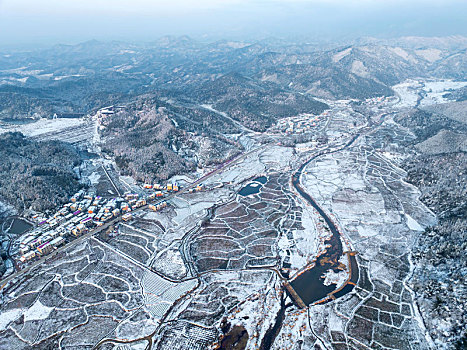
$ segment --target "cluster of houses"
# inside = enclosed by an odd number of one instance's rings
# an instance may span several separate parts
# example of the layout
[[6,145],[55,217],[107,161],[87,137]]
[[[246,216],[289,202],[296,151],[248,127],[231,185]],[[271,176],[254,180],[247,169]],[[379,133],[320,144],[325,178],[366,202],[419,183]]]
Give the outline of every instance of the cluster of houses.
[[161,202],[156,205],[155,204],[151,204],[148,206],[151,210],[156,211],[158,211],[167,206],[167,202],[163,201],[164,202]]
[[[156,197],[163,196],[163,192],[161,191],[173,192],[177,192],[180,190],[180,186],[176,183],[169,183],[165,185],[155,184],[145,183],[141,186],[145,189],[153,189],[156,196]],[[188,193],[198,192],[203,190],[203,188],[204,188],[202,184],[198,184],[197,186],[188,190]]]
[[385,96],[378,96],[380,97],[375,97],[366,99],[365,102],[368,105],[380,105],[398,99],[393,96],[383,97]]
[[284,132],[288,134],[297,133],[304,133],[310,130],[318,125],[321,119],[329,114],[329,111],[324,111],[321,115],[305,114],[301,114],[297,116],[282,119],[278,121],[277,127],[279,131]]
[[155,184],[145,183],[141,186],[145,189],[153,189],[155,190],[157,194],[162,194],[163,189],[164,190],[168,192],[178,192],[179,190],[179,185],[176,183],[169,183],[164,186],[159,184]]
[[[106,199],[81,190],[70,198],[70,202],[67,203],[54,214],[48,218],[33,217],[38,223],[36,228],[22,237],[19,251],[21,256],[19,260],[23,263],[32,259],[37,256],[43,256],[66,243],[66,237],[77,237],[94,228],[99,227],[111,219],[121,215],[123,222],[133,219],[132,211],[164,196],[164,192],[179,192],[179,185],[175,183],[170,183],[164,186],[157,184],[144,184],[142,188],[155,190],[146,195],[141,195],[137,193],[127,192],[121,197]],[[150,204],[149,208],[155,212],[167,206],[167,201],[162,201],[156,204]],[[203,187],[200,183],[195,188],[191,188],[188,192],[202,191]]]
[[198,192],[203,190],[204,186],[202,184],[198,184],[196,187],[192,188],[191,187],[188,191],[188,193]]
[[[131,211],[143,206],[159,197],[163,196],[162,191],[154,192],[145,197],[135,193],[126,192],[123,197],[107,199],[89,194],[82,190],[74,195],[68,202],[54,214],[48,218],[38,218],[39,222],[36,228],[21,238],[19,250],[21,256],[19,260],[23,263],[39,255],[45,255],[64,244],[66,237],[77,237],[87,232],[91,229],[102,226],[106,222],[120,215],[125,222],[129,220],[133,217]],[[157,211],[166,206],[168,204],[164,201],[155,205],[151,205],[150,208]]]

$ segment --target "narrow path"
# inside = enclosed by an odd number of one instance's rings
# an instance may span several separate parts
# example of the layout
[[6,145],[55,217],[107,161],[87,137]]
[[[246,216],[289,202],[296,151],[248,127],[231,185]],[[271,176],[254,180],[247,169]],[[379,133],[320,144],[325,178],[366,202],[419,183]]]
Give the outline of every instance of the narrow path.
[[201,107],[212,112],[217,114],[230,121],[234,124],[240,129],[244,132],[249,133],[255,133],[255,131],[247,127],[238,121],[227,115],[227,113],[219,111],[215,109],[211,106],[209,105],[203,104],[199,106]]
[[104,171],[107,177],[114,188],[116,192],[117,195],[120,196],[121,196],[121,193],[118,188],[115,184],[111,177],[107,171],[104,165],[101,165],[101,167]]

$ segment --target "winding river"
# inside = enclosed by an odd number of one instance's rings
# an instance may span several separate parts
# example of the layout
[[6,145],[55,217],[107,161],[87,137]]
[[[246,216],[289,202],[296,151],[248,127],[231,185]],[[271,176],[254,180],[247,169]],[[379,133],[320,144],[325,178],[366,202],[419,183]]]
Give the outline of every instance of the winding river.
[[355,254],[346,252],[349,261],[349,268],[347,268],[348,278],[346,282],[343,286],[339,287],[335,284],[325,285],[323,276],[327,271],[332,270],[336,273],[342,271],[343,267],[339,261],[344,253],[341,237],[341,234],[333,221],[307,192],[303,188],[300,182],[301,176],[306,166],[312,161],[321,155],[328,154],[343,150],[349,146],[357,139],[358,135],[356,135],[342,148],[328,152],[322,152],[314,156],[300,166],[300,167],[292,176],[292,184],[297,192],[322,216],[332,235],[325,242],[327,247],[326,251],[317,258],[313,267],[306,269],[289,282],[291,286],[301,299],[306,306],[317,303],[330,301],[342,296],[352,291],[358,280],[359,272]]

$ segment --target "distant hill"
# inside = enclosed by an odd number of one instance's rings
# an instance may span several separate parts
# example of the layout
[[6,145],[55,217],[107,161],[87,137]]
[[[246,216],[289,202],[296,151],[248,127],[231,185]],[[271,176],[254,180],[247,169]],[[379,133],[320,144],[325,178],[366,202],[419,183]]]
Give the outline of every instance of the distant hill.
[[[363,39],[341,47],[269,39],[256,42],[236,41],[200,42],[185,36],[177,37],[167,36],[146,44],[131,44],[117,41],[109,42],[90,41],[76,45],[58,45],[44,50],[11,53],[0,57],[0,86],[1,102],[0,118],[31,117],[34,113],[45,117],[53,111],[72,113],[88,113],[106,105],[131,101],[144,94],[153,93],[178,101],[190,98],[192,103],[212,103],[222,112],[230,113],[233,118],[251,128],[263,128],[278,118],[306,110],[313,113],[326,108],[312,97],[333,99],[364,98],[393,95],[391,86],[408,78],[431,77],[462,79],[467,75],[467,37],[429,38],[404,38],[389,40]],[[239,106],[239,99],[245,102],[243,107]]]
[[264,131],[276,121],[281,118],[293,116],[302,113],[313,113],[318,114],[329,107],[325,104],[317,101],[308,96],[291,91],[282,89],[273,84],[254,80],[245,77],[237,73],[232,73],[222,76],[212,81],[209,81],[201,85],[200,88],[192,92],[193,99],[201,102],[213,104],[214,108],[227,113],[231,117],[243,124],[243,125],[256,131]]
[[[415,109],[407,114],[403,114],[396,116],[395,121],[411,130],[416,135],[415,143],[420,143],[428,139],[433,137],[443,130],[447,130],[458,133],[467,133],[467,125],[456,120],[438,113],[432,113],[427,110]],[[433,106],[429,109],[431,110],[438,107]],[[439,107],[443,105],[435,105]],[[432,146],[436,147],[436,143]],[[437,152],[434,149],[433,152]]]

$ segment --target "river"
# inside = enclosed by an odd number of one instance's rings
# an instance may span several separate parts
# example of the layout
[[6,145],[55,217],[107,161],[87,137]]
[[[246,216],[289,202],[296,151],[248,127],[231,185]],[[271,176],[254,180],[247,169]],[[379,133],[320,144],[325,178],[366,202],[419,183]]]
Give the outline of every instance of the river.
[[[340,232],[332,220],[303,188],[300,183],[300,179],[304,169],[310,162],[324,153],[320,153],[301,165],[299,169],[292,175],[292,184],[297,191],[324,219],[332,234],[330,238],[325,241],[327,247],[326,251],[317,258],[313,267],[304,271],[291,281],[290,284],[295,291],[307,306],[320,301],[328,301],[344,295],[352,291],[358,279],[358,265],[354,254],[348,254],[350,269],[348,283],[340,288],[335,284],[325,285],[323,275],[330,270],[337,272],[341,271],[342,267],[339,261],[344,252]],[[354,136],[344,147],[345,148],[351,145],[358,136]],[[337,151],[327,152],[332,153]]]

